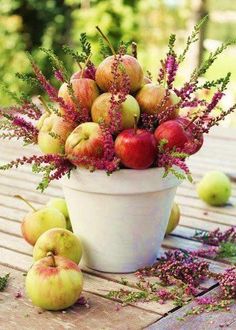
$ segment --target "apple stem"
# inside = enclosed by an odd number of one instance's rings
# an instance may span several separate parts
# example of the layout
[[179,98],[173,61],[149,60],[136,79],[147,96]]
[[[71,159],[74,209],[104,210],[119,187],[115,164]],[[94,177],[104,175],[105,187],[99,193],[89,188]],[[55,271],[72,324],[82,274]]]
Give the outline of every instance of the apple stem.
[[90,53],[87,58],[84,64],[84,66],[81,71],[81,78],[83,78],[84,71],[88,64],[92,55],[92,53]]
[[134,134],[138,133],[137,132],[137,124],[138,122],[137,115],[134,115]]
[[31,208],[35,211],[37,211],[37,209],[29,202],[24,198],[22,196],[18,195],[14,195],[14,197],[19,199],[23,201]]
[[54,254],[52,252],[48,252],[47,255],[47,256],[52,258],[52,267],[56,267],[56,263]]
[[81,63],[79,62],[77,62],[78,65],[81,70],[83,69]]
[[41,95],[38,95],[38,98],[41,103],[43,106],[46,112],[49,112],[47,113],[51,114],[51,111],[48,106],[44,99]]
[[137,43],[133,42],[132,42],[131,46],[132,56],[137,59]]
[[108,38],[102,31],[99,27],[100,26],[96,26],[96,28],[106,42],[111,50],[113,55],[116,56],[116,53],[109,39]]

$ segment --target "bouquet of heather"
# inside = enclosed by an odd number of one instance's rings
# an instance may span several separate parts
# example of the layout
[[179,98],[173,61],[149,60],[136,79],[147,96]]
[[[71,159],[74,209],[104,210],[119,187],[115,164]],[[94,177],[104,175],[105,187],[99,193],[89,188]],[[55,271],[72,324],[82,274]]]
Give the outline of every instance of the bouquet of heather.
[[[199,30],[205,19],[194,27],[182,54],[177,55],[174,48],[176,35],[170,35],[167,55],[161,62],[157,79],[153,80],[150,74],[145,75],[137,57],[137,47],[135,42],[128,46],[122,42],[116,51],[105,34],[97,27],[103,44],[101,53],[105,58],[97,65],[93,64],[91,48],[85,33],[81,34],[81,54],[66,46],[63,50],[77,62],[79,70],[71,75],[53,51],[46,49],[41,49],[47,54],[56,78],[61,84],[59,91],[48,81],[30,55],[34,76],[18,74],[18,77],[31,84],[37,84],[48,94],[49,102],[39,95],[40,106],[24,95],[18,96],[9,92],[19,104],[0,111],[2,118],[0,124],[2,138],[22,138],[25,144],[37,144],[44,155],[35,155],[20,158],[0,167],[3,171],[24,164],[31,164],[34,172],[44,174],[38,189],[43,191],[53,179],[59,179],[66,175],[70,177],[62,180],[74,231],[79,232],[86,246],[85,261],[89,267],[102,270],[122,272],[131,271],[154,261],[164,234],[177,185],[186,177],[191,179],[190,172],[185,162],[186,158],[199,150],[203,143],[203,134],[234,110],[236,105],[225,111],[220,108],[219,103],[223,96],[230,77],[229,72],[225,77],[201,84],[200,79],[216,59],[231,42],[222,45],[203,62],[201,66],[193,71],[188,80],[178,89],[174,84],[178,68],[183,61],[191,44],[197,41]],[[200,89],[214,89],[211,101],[200,98]],[[179,114],[182,109],[187,109],[187,115],[183,118]],[[219,109],[220,114],[212,116],[213,109]],[[113,174],[108,177],[104,173]],[[107,54],[108,48],[111,54]]]

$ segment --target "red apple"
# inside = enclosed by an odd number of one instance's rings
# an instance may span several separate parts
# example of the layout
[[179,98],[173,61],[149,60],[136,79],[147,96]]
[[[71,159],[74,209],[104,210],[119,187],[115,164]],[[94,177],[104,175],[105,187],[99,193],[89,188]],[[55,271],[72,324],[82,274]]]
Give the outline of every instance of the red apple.
[[159,144],[161,140],[165,139],[167,142],[164,147],[169,149],[171,150],[174,148],[178,148],[183,149],[184,145],[189,141],[188,136],[186,132],[182,123],[176,120],[170,120],[163,123],[158,126],[154,133],[154,136]]
[[121,132],[117,137],[115,141],[115,152],[118,157],[121,161],[123,165],[129,168],[136,169],[145,169],[151,166],[155,160],[156,152],[156,142],[153,134],[145,130],[139,129],[128,129]]
[[46,113],[40,118],[38,126],[40,128],[38,136],[38,145],[41,151],[46,154],[56,153],[60,153],[60,154],[64,152],[64,148],[65,142],[69,134],[72,132],[76,125],[74,123],[67,121],[62,117],[57,116],[56,114],[52,114],[48,117]]
[[65,148],[65,152],[68,158],[73,164],[78,166],[81,165],[81,158],[85,159],[86,157],[90,158],[102,158],[104,149],[104,140],[102,132],[99,124],[92,122],[85,122],[76,127],[72,133],[69,136],[66,141]]
[[[82,78],[78,79],[73,79],[71,82],[74,93],[74,95],[78,103],[78,105],[76,105],[73,101],[68,89],[67,83],[63,83],[59,90],[58,95],[58,96],[62,98],[66,104],[73,106],[74,110],[77,111],[79,106],[80,109],[87,109],[88,112],[90,112],[92,105],[94,101],[99,95],[99,91],[97,86],[94,80],[86,78]],[[66,109],[62,108],[60,112],[65,113]]]
[[[138,121],[140,114],[140,109],[138,104],[134,97],[130,95],[127,95],[126,99],[121,105],[119,111],[120,109],[121,115],[121,130],[134,127],[134,116],[136,116]],[[94,102],[91,110],[92,120],[97,123],[99,123],[102,119],[108,125],[110,124],[111,120],[109,114],[109,110],[111,106],[111,97],[112,97],[111,93],[102,93]]]
[[[177,103],[178,103],[178,98],[175,93],[171,91],[170,95],[165,104],[161,107],[160,108],[163,98],[164,98],[166,94],[166,90],[164,87],[154,83],[147,83],[140,89],[136,95],[136,99],[138,102],[142,113],[143,112],[149,114],[153,114],[158,113],[163,110]],[[171,118],[175,118],[178,114],[178,110],[175,110]]]
[[55,256],[51,255],[40,260],[34,263],[27,274],[25,284],[27,296],[29,297],[34,305],[47,310],[63,310],[73,305],[80,297],[83,286],[83,276],[81,271],[77,264],[72,261],[61,256]]
[[[143,71],[137,59],[132,56],[128,55],[124,55],[123,57],[122,55],[122,64],[130,80],[130,91],[132,92],[136,92],[142,86],[143,82]],[[109,91],[110,88],[113,81],[112,66],[114,62],[114,55],[106,58],[101,62],[96,71],[95,79],[97,83],[101,90],[105,91]]]
[[203,138],[202,134],[197,140],[194,136],[195,124],[191,123],[190,119],[183,117],[184,118],[179,117],[174,120],[170,120],[165,122],[158,126],[154,133],[156,139],[160,144],[160,141],[164,139],[168,141],[164,148],[174,149],[172,148],[178,148],[183,151],[187,153],[192,154],[196,153],[201,147],[203,143]]

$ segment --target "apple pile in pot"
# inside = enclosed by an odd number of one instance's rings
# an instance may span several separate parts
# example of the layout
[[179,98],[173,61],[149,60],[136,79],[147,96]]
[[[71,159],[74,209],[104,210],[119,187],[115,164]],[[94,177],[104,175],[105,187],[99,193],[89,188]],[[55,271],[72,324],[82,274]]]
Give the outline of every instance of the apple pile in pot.
[[[45,77],[31,56],[30,58],[35,78],[17,74],[27,82],[37,81],[41,87],[48,95],[50,103],[40,95],[38,105],[28,99],[20,99],[20,105],[15,107],[16,111],[10,114],[2,110],[0,111],[6,122],[1,127],[3,138],[21,137],[25,143],[37,144],[44,155],[21,158],[0,167],[2,169],[8,169],[25,163],[32,164],[33,171],[42,172],[44,176],[39,188],[43,191],[51,180],[60,178],[76,167],[82,167],[91,170],[104,170],[109,174],[119,169],[144,170],[151,167],[163,167],[166,175],[170,172],[181,178],[190,177],[190,172],[185,162],[187,157],[197,152],[203,144],[203,135],[235,109],[235,104],[226,111],[221,108],[220,103],[230,79],[230,73],[214,81],[202,81],[202,77],[223,50],[232,43],[223,44],[203,62],[199,68],[195,69],[181,86],[175,86],[177,72],[182,63],[191,44],[196,41],[203,20],[195,26],[192,34],[188,37],[186,46],[181,54],[177,54],[174,48],[175,42],[175,35],[170,36],[167,53],[154,77],[142,67],[137,55],[137,45],[133,43],[127,47],[122,41],[116,51],[107,36],[97,27],[99,33],[110,50],[110,54],[103,54],[105,58],[95,65],[93,61],[92,50],[85,33],[81,34],[81,46],[82,50],[80,54],[68,47],[64,48],[65,52],[73,57],[80,69],[71,75],[51,49],[42,49],[48,56],[58,83],[58,88],[54,87]],[[204,98],[206,90],[211,92],[212,98]],[[214,109],[219,111],[213,114]],[[177,171],[178,166],[182,171]]]

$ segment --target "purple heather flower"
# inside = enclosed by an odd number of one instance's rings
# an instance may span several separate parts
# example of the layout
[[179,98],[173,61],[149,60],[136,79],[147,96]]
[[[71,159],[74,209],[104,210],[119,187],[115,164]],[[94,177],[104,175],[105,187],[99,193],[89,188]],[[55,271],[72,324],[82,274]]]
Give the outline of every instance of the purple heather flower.
[[64,81],[63,73],[59,70],[56,70],[54,73],[56,79],[61,82],[63,83]]

